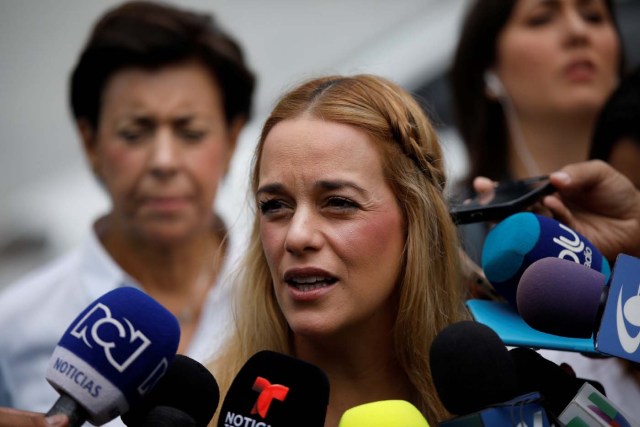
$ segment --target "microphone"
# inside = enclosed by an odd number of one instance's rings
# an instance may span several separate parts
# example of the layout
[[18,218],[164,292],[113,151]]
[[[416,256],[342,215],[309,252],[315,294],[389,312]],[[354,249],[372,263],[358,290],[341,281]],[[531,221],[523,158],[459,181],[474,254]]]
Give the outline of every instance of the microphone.
[[517,293],[518,308],[521,316],[531,327],[547,333],[571,337],[594,337],[594,345],[597,352],[626,359],[635,362],[640,362],[640,289],[638,277],[640,270],[640,259],[623,254],[617,257],[608,286],[604,275],[596,274],[589,268],[564,260],[551,258],[539,260],[531,265],[522,276]]
[[509,400],[516,395],[516,378],[515,365],[502,341],[492,329],[480,323],[472,321],[461,321],[447,326],[434,338],[430,350],[430,368],[435,388],[445,408],[453,414],[460,415],[475,412],[495,403]]
[[517,394],[520,395],[533,392],[539,392],[544,398],[543,405],[548,411],[556,416],[561,413],[572,400],[584,384],[588,383],[604,394],[604,389],[602,385],[595,381],[578,378],[566,371],[555,363],[545,358],[531,348],[517,347],[508,351],[515,365],[517,384]]
[[122,287],[106,293],[92,303],[72,322],[55,347],[46,372],[46,379],[61,395],[46,415],[63,414],[69,416],[69,427],[79,426],[87,420],[95,425],[101,425],[117,417],[139,402],[164,374],[175,355],[180,337],[180,331],[177,320],[171,313],[145,293],[132,287]]
[[560,415],[559,420],[567,426],[606,427],[612,426],[627,427],[638,426],[637,422],[632,422],[630,418],[623,413],[620,409],[590,384],[585,383],[569,404]]
[[217,427],[247,426],[254,427],[324,427],[329,397],[329,381],[324,371],[314,365],[286,355],[270,351],[261,351],[252,356],[240,370],[234,379],[223,401]]
[[445,408],[458,417],[439,423],[443,427],[473,427],[510,425],[521,425],[550,426],[544,406],[540,406],[541,396],[537,391],[519,396],[515,364],[509,352],[495,332],[490,328],[480,323],[471,321],[462,321],[447,326],[434,339],[430,352],[430,364],[432,376],[436,390]]
[[402,400],[387,400],[368,403],[356,406],[345,411],[340,420],[338,427],[429,427],[429,424],[417,408],[409,402]]
[[483,246],[482,255],[482,267],[486,277],[500,295],[504,297],[513,307],[517,307],[516,298],[518,283],[523,273],[531,264],[540,259],[548,257],[564,258],[579,264],[586,265],[608,277],[610,273],[609,263],[596,247],[583,236],[556,220],[529,212],[521,212],[510,216],[499,223],[488,233]]
[[214,414],[219,402],[219,390],[217,382],[209,370],[200,363],[191,358],[184,355],[177,354],[169,366],[166,373],[157,384],[145,397],[139,404],[121,416],[122,420],[127,427],[164,426],[181,426],[206,427]]

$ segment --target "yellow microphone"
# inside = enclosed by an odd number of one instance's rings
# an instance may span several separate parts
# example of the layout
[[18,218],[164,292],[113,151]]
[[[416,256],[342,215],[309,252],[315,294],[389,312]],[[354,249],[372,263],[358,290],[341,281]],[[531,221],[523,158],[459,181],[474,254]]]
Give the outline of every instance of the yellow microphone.
[[425,418],[415,406],[408,402],[403,400],[387,400],[385,401],[378,401],[364,404],[351,408],[344,413],[340,420],[338,427],[430,427]]

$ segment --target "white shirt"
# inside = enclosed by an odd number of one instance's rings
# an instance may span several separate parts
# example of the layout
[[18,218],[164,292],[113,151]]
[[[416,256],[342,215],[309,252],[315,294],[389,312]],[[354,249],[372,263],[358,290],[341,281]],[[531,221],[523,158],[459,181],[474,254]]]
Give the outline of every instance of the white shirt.
[[566,363],[573,369],[577,377],[596,381],[602,384],[605,390],[607,398],[625,414],[640,425],[640,383],[626,371],[625,365],[616,357],[600,358],[593,358],[584,356],[580,353],[550,350],[539,350],[540,355],[557,364]]
[[[53,350],[67,328],[80,312],[96,299],[105,293],[126,284],[135,284],[134,280],[123,271],[103,248],[94,231],[88,236],[80,247],[45,266],[6,288],[0,295],[0,406],[8,406],[28,411],[47,412],[60,396],[45,379],[46,369]],[[240,251],[234,244],[233,239],[229,239],[227,254],[215,284],[208,293],[198,326],[193,335],[186,354],[194,359],[204,363],[219,347],[232,326],[230,275]],[[105,425],[110,427],[125,426],[118,418]]]

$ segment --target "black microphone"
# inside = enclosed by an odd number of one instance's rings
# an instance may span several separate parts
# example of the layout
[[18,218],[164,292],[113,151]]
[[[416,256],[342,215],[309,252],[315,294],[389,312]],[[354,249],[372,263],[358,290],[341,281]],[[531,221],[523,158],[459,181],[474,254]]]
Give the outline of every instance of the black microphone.
[[514,362],[517,380],[517,395],[538,391],[544,398],[543,406],[556,416],[560,415],[573,399],[583,385],[588,382],[603,394],[605,394],[604,388],[599,382],[575,377],[560,366],[542,356],[531,348],[517,347],[508,351]]
[[239,371],[232,383],[223,401],[217,427],[237,426],[260,427],[324,427],[329,397],[329,382],[326,373],[316,366],[290,356],[270,351],[261,351],[252,356]]
[[435,338],[430,349],[430,364],[433,381],[437,392],[445,408],[453,414],[462,415],[478,411],[492,404],[509,400],[516,395],[516,372],[514,363],[507,349],[498,336],[492,329],[480,323],[472,321],[462,321],[450,325],[443,329]]
[[511,355],[497,334],[490,328],[480,323],[471,321],[463,321],[447,326],[437,335],[430,350],[430,364],[432,376],[436,390],[445,408],[458,417],[440,423],[440,427],[463,427],[523,425],[549,426],[547,412],[540,403],[542,399],[539,392],[535,392],[519,395],[516,365]]
[[123,422],[129,427],[150,427],[155,426],[206,427],[215,413],[219,402],[219,390],[217,382],[208,369],[198,362],[184,355],[177,354],[164,376],[144,399],[134,408],[121,416]]

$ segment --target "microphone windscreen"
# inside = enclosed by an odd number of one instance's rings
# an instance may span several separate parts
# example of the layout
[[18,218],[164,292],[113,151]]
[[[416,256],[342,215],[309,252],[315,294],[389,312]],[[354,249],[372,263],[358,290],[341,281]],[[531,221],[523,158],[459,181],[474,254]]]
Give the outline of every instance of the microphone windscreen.
[[533,328],[543,332],[569,337],[586,338],[591,337],[594,331],[604,286],[606,282],[604,275],[592,269],[568,260],[556,258],[544,258],[533,263],[523,274],[520,281],[517,294],[518,311],[523,319]]
[[415,406],[408,402],[403,400],[387,400],[368,403],[357,406],[345,411],[340,420],[338,427],[430,427],[425,418]]
[[557,417],[566,407],[578,392],[585,381],[577,378],[553,362],[546,359],[532,349],[517,346],[509,351],[515,365],[517,381],[517,394],[521,395],[533,392],[539,392],[543,397],[544,406]]
[[540,259],[549,257],[562,258],[573,261],[579,264],[586,265],[603,274],[608,278],[610,274],[610,267],[608,262],[593,244],[580,234],[554,219],[528,212],[522,212],[510,216],[499,223],[487,234],[482,251],[482,267],[486,277],[498,292],[502,296],[515,308],[517,307],[516,296],[520,278],[524,271],[534,262]]
[[314,365],[286,355],[270,351],[261,351],[252,356],[239,371],[232,383],[223,401],[218,422],[218,427],[246,425],[268,425],[272,427],[324,427],[329,395],[329,381],[324,371]]
[[175,355],[180,337],[180,330],[176,318],[166,309],[145,293],[132,287],[121,287],[102,295],[77,316],[62,336],[51,357],[45,377],[55,389],[79,403],[87,411],[89,422],[98,425],[103,424],[123,413],[140,401],[164,374]]
[[131,427],[196,427],[197,425],[194,419],[188,414],[174,407],[162,406],[156,406],[149,411],[140,421],[135,424],[126,424]]
[[137,427],[144,424],[144,420],[148,419],[150,413],[158,407],[172,408],[189,416],[194,420],[194,427],[206,427],[212,419],[219,402],[219,390],[217,382],[209,370],[200,363],[184,355],[177,354],[171,363],[166,373],[141,402],[121,417],[127,427]]
[[472,321],[461,321],[445,327],[435,338],[430,349],[430,363],[431,373],[436,390],[443,404],[448,411],[456,415],[464,415],[481,410],[490,405],[506,401],[514,397],[516,390],[516,376],[514,363],[507,349],[497,334],[490,328],[480,323]]

